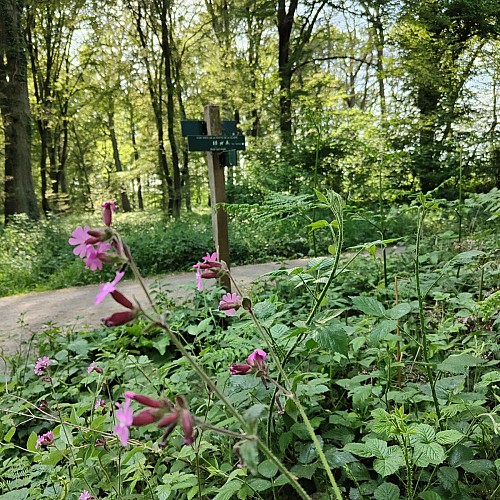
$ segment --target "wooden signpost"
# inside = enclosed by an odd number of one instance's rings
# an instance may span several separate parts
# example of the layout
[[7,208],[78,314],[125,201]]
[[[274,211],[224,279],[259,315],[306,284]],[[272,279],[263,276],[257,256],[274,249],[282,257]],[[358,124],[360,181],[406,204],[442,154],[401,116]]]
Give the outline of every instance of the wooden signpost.
[[[204,121],[186,120],[182,121],[182,134],[188,138],[188,151],[207,151],[207,157],[212,215],[213,238],[219,259],[224,261],[229,268],[230,260],[227,215],[221,205],[226,202],[224,165],[236,164],[235,150],[245,150],[245,139],[244,135],[238,135],[235,121],[220,121],[220,109],[218,105],[209,104],[204,107]],[[231,283],[228,275],[221,277],[220,283],[226,291],[231,292]]]

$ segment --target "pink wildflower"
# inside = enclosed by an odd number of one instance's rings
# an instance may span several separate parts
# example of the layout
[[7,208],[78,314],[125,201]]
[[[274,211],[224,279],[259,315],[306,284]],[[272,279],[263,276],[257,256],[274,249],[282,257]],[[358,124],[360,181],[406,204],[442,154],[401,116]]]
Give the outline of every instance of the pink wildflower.
[[106,407],[106,403],[105,400],[101,399],[97,399],[95,404],[94,409],[97,410],[97,409]]
[[73,249],[73,253],[81,258],[85,257],[87,253],[87,245],[86,241],[89,237],[88,232],[91,228],[87,225],[84,227],[79,226],[71,233],[71,237],[68,241],[70,245],[75,245],[75,248]]
[[114,432],[118,437],[123,446],[125,446],[128,444],[129,432],[129,427],[132,425],[134,416],[133,415],[133,411],[130,407],[130,399],[125,397],[125,402],[116,412],[116,417],[119,422],[114,428]]
[[109,250],[112,246],[107,242],[98,242],[96,249],[91,245],[87,245],[87,255],[85,259],[84,257],[84,262],[87,268],[94,272],[97,269],[101,270],[102,269],[105,252]]
[[99,304],[107,295],[115,290],[115,287],[120,280],[121,280],[125,273],[123,272],[117,272],[115,277],[113,281],[109,283],[101,284],[99,286],[99,292],[94,301],[95,305]]
[[223,294],[222,299],[219,303],[219,310],[223,311],[227,316],[231,316],[235,314],[237,310],[241,307],[242,302],[242,298],[238,294],[234,293],[228,293],[224,295]]
[[219,264],[218,259],[218,254],[219,253],[215,252],[211,254],[208,251],[206,255],[207,256],[202,257],[203,262],[208,263],[215,263]]
[[44,374],[49,366],[51,365],[51,360],[46,356],[42,357],[44,358],[38,358],[38,359],[35,365],[34,372],[35,374],[40,376]]
[[48,432],[38,436],[34,447],[38,449],[41,446],[48,446],[53,443],[54,439],[54,433],[51,431]]
[[217,278],[221,276],[224,272],[222,268],[222,264],[217,260],[218,256],[217,251],[212,254],[208,253],[202,258],[203,262],[202,263],[198,263],[192,266],[196,271],[197,290],[202,291],[202,279],[206,279]]
[[268,368],[265,362],[267,355],[263,350],[258,349],[248,356],[246,360],[246,364],[234,364],[230,366],[230,375],[244,375],[249,373],[254,372],[264,380],[268,372]]
[[78,499],[79,500],[91,500],[95,498],[87,491],[89,490],[83,490]]
[[101,374],[102,373],[103,373],[102,367],[95,365],[95,363],[93,360],[89,365],[87,369],[87,371],[89,374],[93,371],[94,371]]
[[265,365],[265,361],[267,357],[267,355],[265,351],[258,349],[253,352],[253,353],[249,355],[246,361],[249,365],[257,369],[261,369],[266,366]]
[[200,291],[202,290],[202,282],[201,273],[200,264],[197,264],[192,267],[196,269],[196,276],[197,290]]
[[111,201],[107,201],[102,204],[103,212],[103,220],[105,225],[107,226],[111,226],[112,222],[112,213],[116,211],[116,204]]

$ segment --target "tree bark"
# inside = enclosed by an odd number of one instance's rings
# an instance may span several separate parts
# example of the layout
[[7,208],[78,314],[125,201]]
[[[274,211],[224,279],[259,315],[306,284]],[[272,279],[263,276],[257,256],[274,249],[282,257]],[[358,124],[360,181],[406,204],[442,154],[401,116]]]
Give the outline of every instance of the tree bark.
[[172,162],[173,186],[173,197],[172,214],[176,219],[180,217],[181,203],[181,175],[179,165],[179,157],[175,134],[174,122],[175,120],[174,97],[174,83],[172,77],[172,57],[171,53],[169,28],[167,17],[167,4],[168,0],[162,0],[160,17],[161,21],[161,35],[162,55],[164,63],[164,70],[167,93],[167,132],[170,146]]
[[[119,173],[123,171],[123,169],[119,154],[119,150],[118,145],[115,128],[113,104],[111,100],[110,107],[108,111],[108,126],[112,145],[113,155],[116,171]],[[120,179],[120,184],[121,206],[123,212],[131,212],[131,207],[129,199],[125,189]]]
[[0,110],[4,127],[5,159],[5,191],[4,212],[6,223],[15,213],[23,213],[35,220],[39,219],[39,212],[34,187],[31,164],[31,124],[27,82],[27,61],[23,36],[22,17],[23,4],[22,0],[0,0]]
[[298,0],[292,0],[287,11],[285,0],[279,0],[278,5],[277,18],[278,36],[278,73],[280,89],[279,100],[279,124],[282,144],[285,146],[291,145],[292,139],[292,109],[291,90],[292,68],[290,60],[290,39],[294,21],[294,17],[298,4]]

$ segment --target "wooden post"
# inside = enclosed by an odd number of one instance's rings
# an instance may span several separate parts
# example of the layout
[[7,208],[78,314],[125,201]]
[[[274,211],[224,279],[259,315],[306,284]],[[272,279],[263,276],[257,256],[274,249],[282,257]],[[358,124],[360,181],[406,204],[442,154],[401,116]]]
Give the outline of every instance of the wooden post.
[[[214,152],[208,151],[207,157],[212,213],[212,219],[213,237],[216,250],[220,260],[224,261],[229,268],[230,264],[229,245],[227,215],[223,208],[217,205],[226,202],[225,183],[224,168],[220,165],[219,152]],[[211,104],[204,106],[204,118],[206,123],[208,136],[213,135],[221,136],[222,132],[219,106]],[[225,275],[220,280],[220,285],[228,292],[232,291],[229,276]]]

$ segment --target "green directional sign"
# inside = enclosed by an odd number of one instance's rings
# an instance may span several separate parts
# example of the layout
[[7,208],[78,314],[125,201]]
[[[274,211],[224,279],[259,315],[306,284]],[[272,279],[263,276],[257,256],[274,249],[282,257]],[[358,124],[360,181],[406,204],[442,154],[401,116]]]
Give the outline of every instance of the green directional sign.
[[187,137],[188,141],[188,147],[189,151],[216,151],[239,150],[245,150],[245,136],[242,135],[220,136],[193,135]]

